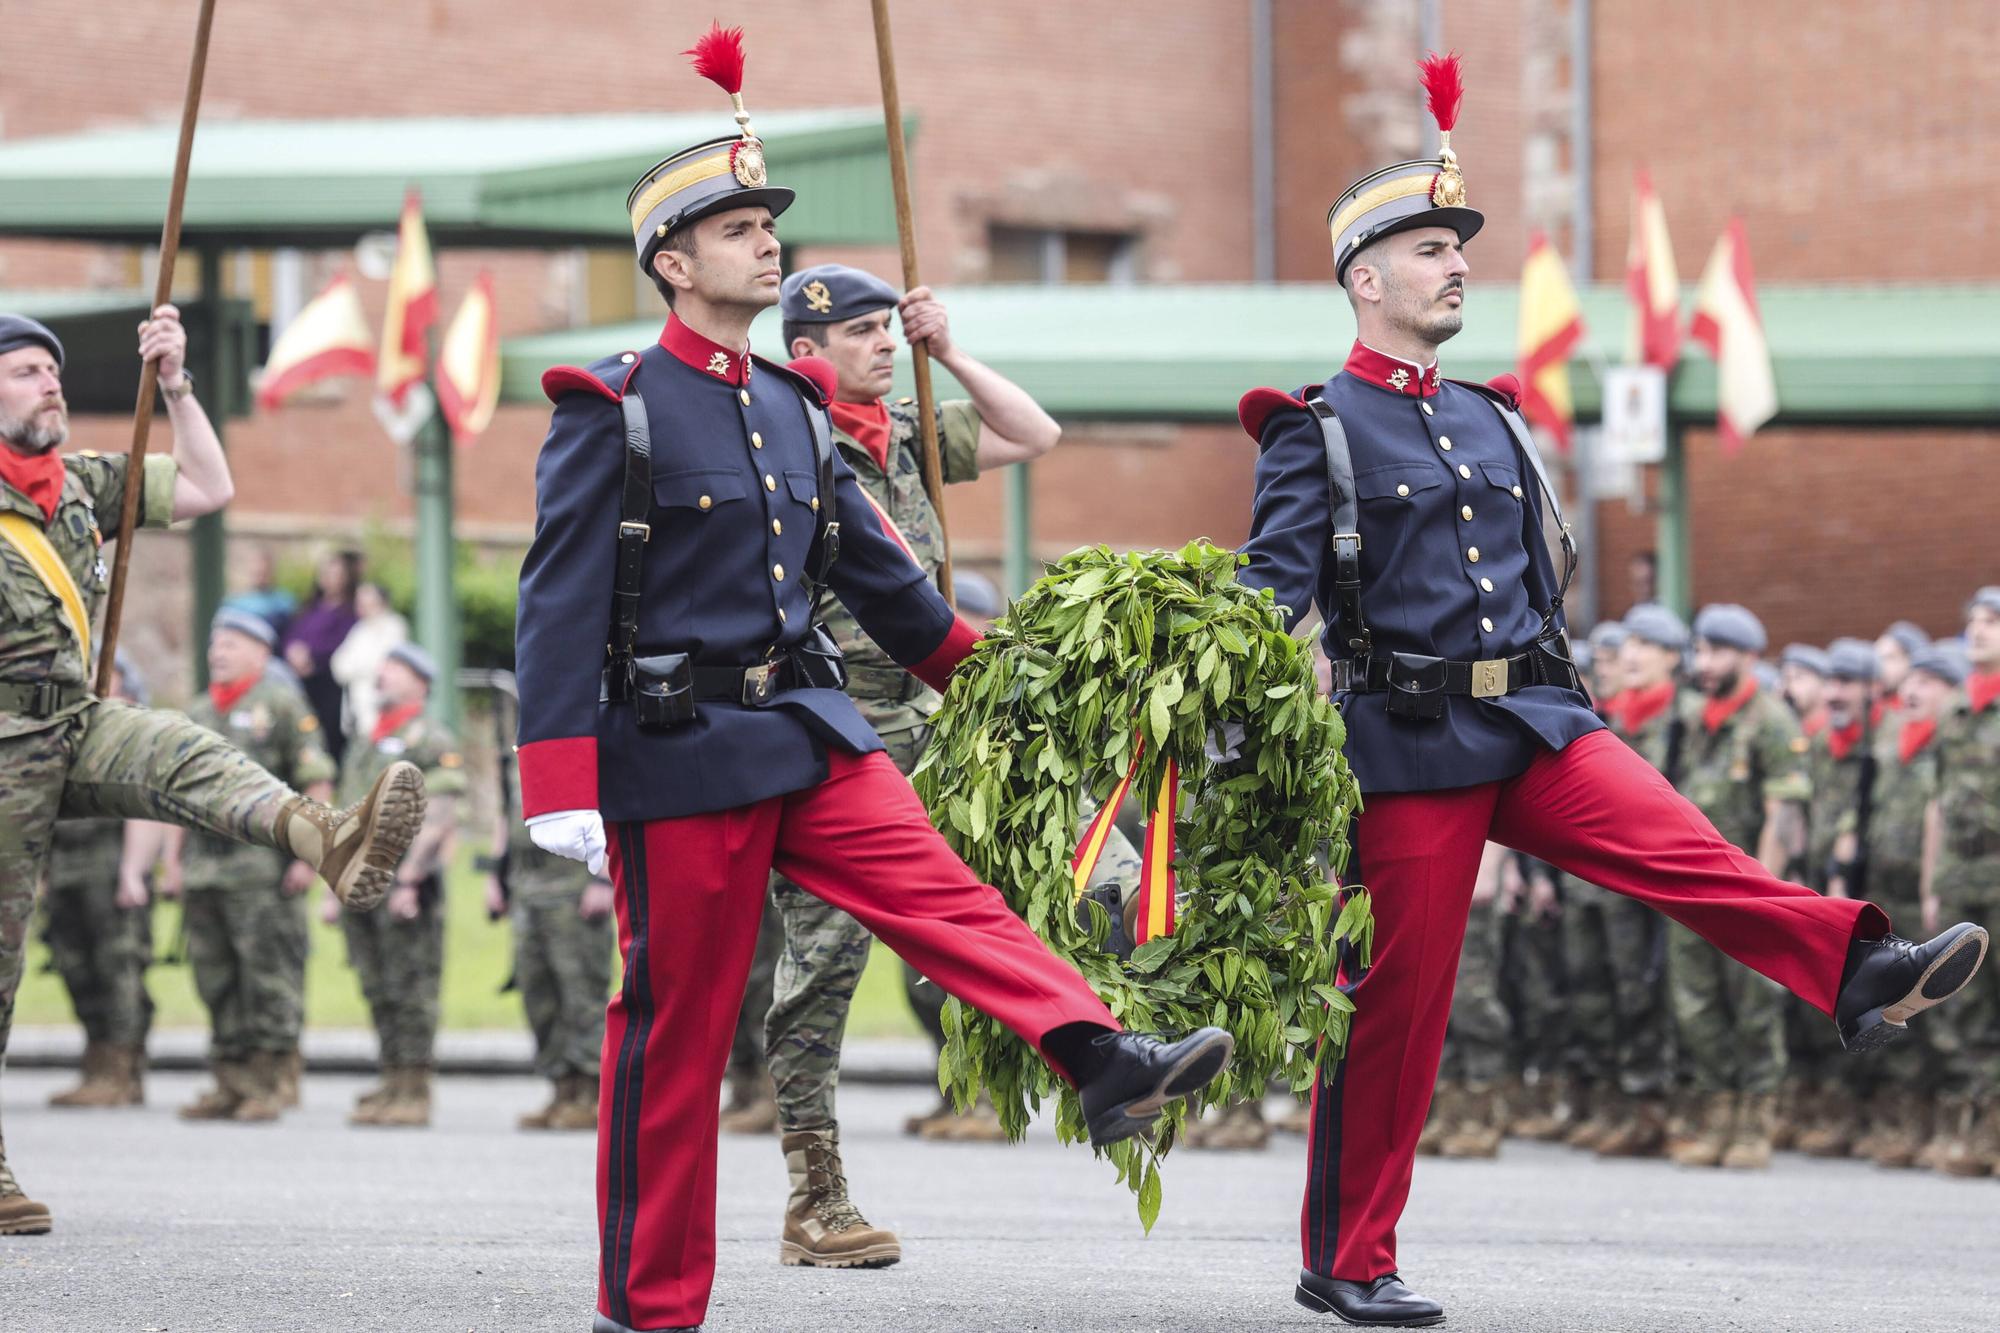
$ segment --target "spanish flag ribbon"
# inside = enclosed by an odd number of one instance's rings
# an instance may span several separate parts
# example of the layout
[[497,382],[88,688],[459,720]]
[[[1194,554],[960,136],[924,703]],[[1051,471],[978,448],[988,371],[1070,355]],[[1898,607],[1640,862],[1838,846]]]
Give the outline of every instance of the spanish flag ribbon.
[[1179,779],[1177,763],[1169,759],[1154,808],[1146,827],[1134,944],[1143,944],[1154,938],[1173,934],[1176,922],[1176,879],[1173,867]]
[[1080,902],[1101,858],[1116,819],[1137,773],[1143,755],[1144,741],[1141,736],[1136,743],[1130,763],[1121,781],[1100,809],[1087,830],[1073,857],[1074,902]]

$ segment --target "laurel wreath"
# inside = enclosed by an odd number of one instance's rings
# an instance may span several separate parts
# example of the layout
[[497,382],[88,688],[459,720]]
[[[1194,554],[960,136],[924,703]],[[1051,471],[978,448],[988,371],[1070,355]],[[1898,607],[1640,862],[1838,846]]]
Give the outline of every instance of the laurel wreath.
[[[1239,584],[1237,554],[1198,541],[1177,552],[1119,553],[1097,546],[1066,556],[1001,618],[957,671],[913,780],[947,841],[1061,957],[1075,965],[1126,1028],[1172,1034],[1211,1024],[1229,1029],[1237,1042],[1231,1071],[1196,1095],[1197,1110],[1262,1092],[1278,1080],[1298,1094],[1344,1049],[1353,1004],[1335,983],[1343,944],[1365,961],[1373,936],[1366,892],[1329,883],[1346,865],[1348,825],[1360,796],[1342,755],[1343,719],[1318,692],[1309,645],[1288,635],[1270,595]],[[1112,923],[1102,904],[1077,898],[1071,874],[1082,792],[1103,801],[1126,772],[1143,736],[1133,793],[1150,810],[1172,759],[1183,784],[1177,833],[1178,927],[1121,959],[1104,948]],[[1047,1096],[1057,1095],[1056,1131],[1066,1143],[1087,1137],[1077,1097],[1026,1044],[992,1020],[952,1001],[946,1008],[939,1084],[963,1109],[985,1090],[1009,1136],[1018,1139]],[[1161,1207],[1160,1167],[1190,1109],[1180,1101],[1167,1107],[1151,1132],[1103,1151],[1136,1197],[1142,1223],[1149,1232]],[[1234,757],[1215,756],[1206,742],[1231,722],[1244,732]]]

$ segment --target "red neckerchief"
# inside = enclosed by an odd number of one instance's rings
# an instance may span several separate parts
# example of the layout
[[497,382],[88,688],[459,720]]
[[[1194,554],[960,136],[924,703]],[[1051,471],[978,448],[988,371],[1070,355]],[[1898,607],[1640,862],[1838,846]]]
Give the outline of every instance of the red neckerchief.
[[1621,732],[1626,735],[1635,735],[1670,706],[1677,692],[1673,681],[1662,681],[1654,686],[1623,691],[1615,700],[1616,710],[1615,720]]
[[1378,352],[1357,339],[1342,370],[1375,386],[1410,397],[1429,397],[1439,392],[1439,371],[1436,362],[1421,370],[1409,362]]
[[1975,672],[1969,676],[1965,687],[1974,712],[1985,711],[2000,695],[2000,672],[1984,673]]
[[1828,711],[1822,707],[1805,716],[1801,721],[1802,730],[1808,739],[1816,738],[1827,729],[1829,722]]
[[676,317],[671,315],[658,341],[661,346],[683,363],[732,385],[741,386],[747,383],[750,375],[750,357],[747,351],[729,349],[692,329]]
[[208,688],[209,700],[220,716],[226,719],[236,705],[262,678],[262,670],[229,684],[212,682]]
[[881,469],[887,471],[887,453],[891,435],[891,420],[887,406],[879,400],[863,403],[846,402],[836,399],[829,405],[833,424],[865,447]]
[[424,708],[423,703],[412,703],[387,710],[379,714],[371,734],[371,744],[378,744],[401,729],[420,714]]
[[1720,699],[1710,698],[1705,702],[1703,712],[1703,723],[1707,733],[1714,734],[1754,698],[1757,693],[1757,684],[1754,678],[1747,678],[1733,694]]
[[1596,698],[1596,710],[1600,717],[1608,721],[1614,720],[1621,707],[1625,691],[1604,695]]
[[1826,731],[1827,746],[1832,758],[1837,761],[1845,761],[1859,744],[1863,735],[1863,724],[1857,720],[1837,729],[1831,728]]
[[1899,757],[1902,764],[1908,765],[1934,738],[1937,727],[1936,719],[1925,717],[1914,717],[1906,721],[1899,735]]
[[45,523],[52,522],[63,488],[65,471],[61,456],[52,450],[36,455],[26,455],[0,444],[0,479],[25,496],[44,513]]

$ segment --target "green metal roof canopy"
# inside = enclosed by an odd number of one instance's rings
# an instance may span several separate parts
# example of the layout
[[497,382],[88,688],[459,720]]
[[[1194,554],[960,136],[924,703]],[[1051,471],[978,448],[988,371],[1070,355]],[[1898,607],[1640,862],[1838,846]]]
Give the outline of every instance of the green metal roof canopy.
[[[1075,419],[1233,420],[1239,395],[1262,383],[1290,390],[1322,380],[1342,363],[1354,334],[1344,294],[1327,284],[1216,285],[971,287],[945,293],[956,337],[987,363],[1021,384],[1052,412]],[[1941,286],[1767,285],[1757,295],[1773,353],[1783,423],[1831,421],[1991,422],[2000,412],[2000,283]],[[551,364],[579,364],[656,339],[660,323],[648,321],[508,340],[504,347],[503,397],[513,401],[540,401],[539,374]],[[1515,368],[1518,291],[1512,285],[1475,285],[1468,297],[1466,329],[1444,348],[1445,370],[1456,377],[1484,379]],[[1622,288],[1600,285],[1581,292],[1587,344],[1614,361],[1621,357],[1627,309]],[[1673,383],[1672,408],[1691,421],[1715,416],[1716,377],[1704,350],[1691,345]],[[1571,368],[1579,416],[1595,419],[1601,388],[1589,361],[1580,355]],[[780,354],[777,316],[766,313],[754,329],[760,353]],[[909,392],[906,354],[898,382]],[[939,367],[944,392],[958,392]]]
[[[406,189],[420,188],[432,241],[442,246],[539,247],[630,241],[623,201],[634,179],[663,156],[690,143],[735,132],[727,115],[701,113],[515,117],[204,121],[196,136],[184,221],[186,245],[343,247],[365,232],[394,228]],[[175,150],[175,126],[161,124],[0,143],[0,233],[143,245],[157,243]],[[764,113],[756,117],[773,180],[798,189],[798,201],[785,215],[785,232],[794,243],[883,244],[897,237],[880,110],[838,109]]]

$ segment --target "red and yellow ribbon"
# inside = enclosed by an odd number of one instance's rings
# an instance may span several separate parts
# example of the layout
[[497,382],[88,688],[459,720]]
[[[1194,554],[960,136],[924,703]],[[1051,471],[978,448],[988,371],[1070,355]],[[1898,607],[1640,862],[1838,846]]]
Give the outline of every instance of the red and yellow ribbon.
[[1142,737],[1137,740],[1130,763],[1121,781],[1101,808],[1087,830],[1073,858],[1074,902],[1080,902],[1100,860],[1116,820],[1135,777],[1143,754],[1144,742]]
[[[1173,933],[1176,920],[1175,902],[1176,880],[1173,867],[1178,796],[1178,765],[1170,759],[1145,834],[1134,944]],[[1144,739],[1139,737],[1124,776],[1093,819],[1077,849],[1072,864],[1075,901],[1081,900],[1095,871],[1135,777],[1143,755]]]

